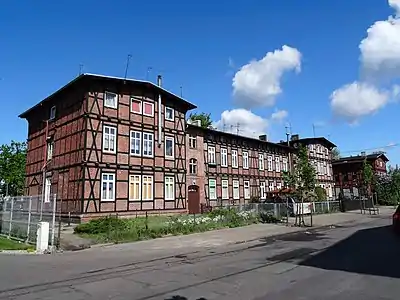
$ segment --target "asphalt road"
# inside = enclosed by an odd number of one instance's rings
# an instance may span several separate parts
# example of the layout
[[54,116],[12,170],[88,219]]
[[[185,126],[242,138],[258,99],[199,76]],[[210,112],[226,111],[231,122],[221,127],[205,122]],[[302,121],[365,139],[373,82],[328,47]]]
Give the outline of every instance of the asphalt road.
[[174,255],[165,248],[165,256],[152,259],[143,255],[130,261],[125,259],[124,263],[111,255],[98,260],[97,268],[85,265],[83,260],[76,264],[85,252],[69,255],[49,257],[25,256],[0,256],[0,299],[66,299],[70,300],[85,299],[134,299],[138,300],[163,299],[209,299],[277,299],[282,300],[319,299],[360,299],[365,300],[398,299],[400,292],[400,238],[393,235],[389,227],[390,219],[377,217],[367,223],[288,234],[246,243],[210,249],[193,249],[184,255]]

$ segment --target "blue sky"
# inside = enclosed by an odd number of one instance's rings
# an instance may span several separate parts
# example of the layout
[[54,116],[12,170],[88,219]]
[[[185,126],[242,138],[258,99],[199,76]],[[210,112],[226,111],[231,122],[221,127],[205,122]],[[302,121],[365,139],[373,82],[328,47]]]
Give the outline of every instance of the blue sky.
[[[84,72],[123,76],[127,55],[132,54],[128,77],[155,80],[158,73],[163,75],[164,87],[178,94],[182,85],[184,97],[198,105],[200,111],[210,112],[217,126],[229,129],[231,124],[240,123],[241,134],[257,134],[266,132],[273,142],[285,138],[285,125],[290,121],[292,132],[304,137],[313,135],[313,122],[317,135],[325,135],[338,145],[343,154],[355,154],[359,150],[373,150],[400,141],[400,134],[394,124],[400,110],[396,100],[398,88],[394,85],[400,64],[400,30],[396,19],[389,24],[388,17],[395,14],[396,0],[392,0],[392,8],[386,0],[372,0],[300,1],[296,0],[198,1],[81,1],[71,0],[67,5],[57,1],[7,1],[0,11],[0,88],[3,106],[0,115],[1,134],[0,143],[26,139],[27,123],[16,116],[75,77],[82,63]],[[392,163],[400,163],[399,146],[385,148]],[[261,60],[270,51],[270,58],[254,68],[254,64],[241,68],[253,60]],[[359,48],[360,42],[365,39],[364,48]],[[288,53],[282,50],[284,45],[289,47]],[[232,85],[233,78],[237,79],[235,89]],[[338,90],[333,100],[330,94]],[[153,68],[147,76],[148,67]]]

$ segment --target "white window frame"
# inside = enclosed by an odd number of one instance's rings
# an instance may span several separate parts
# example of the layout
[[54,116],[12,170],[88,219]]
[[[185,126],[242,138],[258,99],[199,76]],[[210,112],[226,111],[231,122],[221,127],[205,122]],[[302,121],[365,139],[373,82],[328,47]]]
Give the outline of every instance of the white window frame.
[[[115,173],[102,173],[101,176],[101,201],[104,202],[115,201],[115,194],[116,190],[115,183]],[[113,188],[112,190],[112,194],[110,199],[108,192],[108,191],[110,187],[110,185],[111,183]],[[106,184],[106,191],[107,195],[104,195],[104,190],[103,188],[105,182]],[[104,180],[104,176],[107,176],[106,180],[105,178]]]
[[[105,91],[104,96],[104,107],[110,108],[117,109],[118,105],[118,94],[116,93],[111,92],[107,91]],[[111,95],[115,96],[115,100],[114,105],[107,104],[107,95]]]
[[259,170],[264,170],[264,156],[263,154],[259,154]]
[[331,169],[330,171],[330,165],[331,164],[327,163],[327,176],[331,176],[331,171],[330,173]]
[[[131,130],[130,133],[130,155],[133,156],[141,156],[142,150],[142,133],[141,131]],[[139,149],[135,149],[137,144],[135,143],[138,139],[139,141]],[[138,134],[138,138],[137,136]]]
[[269,181],[269,186],[268,187],[269,191],[273,191],[274,189],[274,181]]
[[233,191],[233,199],[236,200],[240,199],[240,192],[239,188],[240,188],[239,180],[234,180],[232,181]]
[[[216,189],[217,191],[216,183],[216,179],[209,179],[208,185],[209,184],[208,188],[209,192],[209,200],[216,200],[217,198],[217,194]],[[213,194],[211,191],[212,185],[213,187]],[[211,184],[212,183],[214,184]]]
[[197,145],[197,137],[194,135],[189,134],[189,148],[196,149]]
[[[142,114],[145,116],[153,117],[154,115],[154,103],[147,101],[142,101],[142,106],[141,111],[142,109]],[[150,104],[152,108],[152,113],[150,114],[145,113],[145,104]]]
[[285,156],[283,159],[283,171],[287,172],[288,170],[288,160]]
[[[164,181],[164,189],[165,197],[164,195],[165,200],[175,200],[175,178],[172,176],[165,176]],[[170,194],[171,192],[171,196]]]
[[[174,137],[170,136],[165,136],[165,147],[164,145],[165,151],[165,158],[170,159],[174,159],[175,149],[175,141]],[[171,141],[172,143],[172,154],[170,155],[167,154],[167,141]]]
[[229,181],[225,179],[221,181],[221,185],[222,195],[221,194],[222,199],[229,199]]
[[45,184],[44,199],[44,203],[49,203],[51,198],[51,184],[52,186],[51,177],[49,176],[45,178]]
[[[117,127],[113,126],[105,125],[103,127],[103,143],[102,148],[103,152],[108,153],[116,153],[117,135]],[[105,149],[106,139],[107,135],[109,139],[109,148],[107,149]],[[115,136],[114,137],[112,145],[113,150],[109,150],[111,149],[110,144],[111,146],[110,139],[111,136]],[[114,135],[111,134],[111,131],[114,130]],[[105,132],[106,130],[107,128],[109,132],[107,133]]]
[[236,150],[231,150],[231,156],[232,156],[231,158],[232,168],[238,168],[238,151]]
[[244,157],[242,157],[243,161],[243,169],[249,169],[249,153],[247,152],[243,152],[242,156]]
[[221,148],[221,166],[224,167],[228,167],[228,152],[227,148]]
[[[165,111],[164,116],[165,114],[165,120],[170,121],[174,121],[174,112],[175,112],[173,108],[171,107],[169,107],[165,106]],[[171,118],[168,118],[167,115],[167,111],[170,110],[171,112]]]
[[262,199],[266,199],[266,185],[265,181],[261,181],[260,184],[260,198]]
[[[133,98],[134,97],[131,97],[130,106],[130,112],[133,113],[138,114],[142,114],[143,108],[143,104],[141,100]],[[139,112],[133,111],[132,106],[132,102],[136,102],[139,103],[139,108],[140,108]]]
[[54,120],[56,116],[56,106],[52,106],[50,109],[49,121],[50,120]]
[[275,158],[275,168],[276,172],[281,172],[280,158],[281,157],[277,156]]
[[47,160],[51,160],[53,156],[54,152],[54,140],[52,140],[47,143]]
[[250,199],[250,182],[248,181],[244,181],[244,199]]
[[272,156],[268,156],[268,164],[267,162],[268,166],[268,171],[273,171],[273,158]]
[[216,164],[216,162],[215,147],[213,146],[208,146],[208,164]]
[[[142,155],[145,157],[153,157],[154,155],[154,133],[144,132],[142,134],[143,147],[142,145]],[[151,153],[146,153],[145,155],[145,143],[151,144],[149,145],[151,146],[150,149]],[[146,136],[149,137],[151,136],[151,139],[147,138],[145,138]]]
[[[132,201],[140,201],[141,199],[142,186],[141,183],[141,175],[130,175],[129,178],[129,200]],[[137,185],[138,187],[138,193],[137,198],[134,198],[132,194],[131,196],[131,186],[133,185]]]
[[192,157],[189,161],[189,174],[192,175],[196,175],[197,173],[197,159],[193,158]]
[[277,189],[277,190],[281,190],[282,188],[282,184],[280,181],[276,183],[278,184],[276,185]]
[[[152,175],[143,175],[142,178],[142,193],[141,191],[142,200],[149,201],[153,200],[154,198],[154,179]],[[145,198],[144,196],[149,196],[144,194],[146,193],[143,192],[147,186],[148,184],[151,188],[150,189],[151,193],[150,197]],[[152,179],[148,181],[147,179]]]

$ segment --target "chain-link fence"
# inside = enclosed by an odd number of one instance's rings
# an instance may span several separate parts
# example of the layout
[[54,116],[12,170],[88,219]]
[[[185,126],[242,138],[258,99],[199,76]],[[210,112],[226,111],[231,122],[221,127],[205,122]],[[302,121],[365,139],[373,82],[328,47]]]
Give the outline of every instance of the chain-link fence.
[[37,230],[39,222],[49,222],[49,243],[53,248],[56,244],[57,232],[56,213],[57,198],[55,194],[44,197],[40,196],[42,195],[36,196],[0,197],[0,233],[4,236],[11,238],[20,240],[29,243],[36,243],[37,235]]

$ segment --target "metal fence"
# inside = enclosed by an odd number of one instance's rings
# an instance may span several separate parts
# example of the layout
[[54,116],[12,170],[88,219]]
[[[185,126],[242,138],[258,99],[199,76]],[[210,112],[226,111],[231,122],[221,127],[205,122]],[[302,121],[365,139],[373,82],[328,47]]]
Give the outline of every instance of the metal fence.
[[37,230],[39,222],[49,222],[49,244],[53,249],[56,244],[57,233],[56,214],[57,197],[55,193],[54,195],[49,195],[44,199],[41,195],[37,196],[0,197],[0,233],[5,236],[23,241],[29,243],[36,243],[37,235]]

